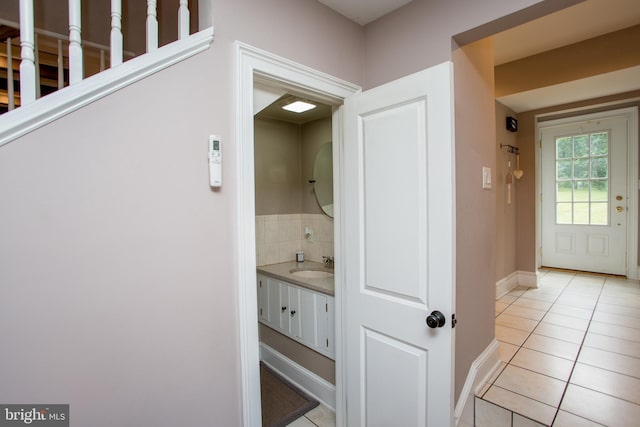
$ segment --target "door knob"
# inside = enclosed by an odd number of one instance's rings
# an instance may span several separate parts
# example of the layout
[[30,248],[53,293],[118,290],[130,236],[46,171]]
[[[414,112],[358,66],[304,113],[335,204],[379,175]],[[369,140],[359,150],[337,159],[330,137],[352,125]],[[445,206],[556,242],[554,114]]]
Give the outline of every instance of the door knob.
[[441,312],[436,310],[437,311],[433,311],[426,319],[426,322],[429,328],[439,328],[444,326],[446,322],[446,318],[445,317]]
[[621,206],[617,206],[616,209],[617,212],[621,212],[623,211],[623,207]]

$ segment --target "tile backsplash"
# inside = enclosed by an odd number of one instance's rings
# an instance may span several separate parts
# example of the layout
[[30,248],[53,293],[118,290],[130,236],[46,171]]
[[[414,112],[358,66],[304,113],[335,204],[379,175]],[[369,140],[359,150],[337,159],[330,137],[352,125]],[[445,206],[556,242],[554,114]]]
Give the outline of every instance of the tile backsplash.
[[[262,215],[256,216],[256,239],[257,265],[266,265],[295,260],[296,251],[303,250],[306,260],[321,262],[323,256],[333,256],[333,219],[323,214],[287,214],[285,215]],[[305,235],[306,230],[310,231],[310,235]]]

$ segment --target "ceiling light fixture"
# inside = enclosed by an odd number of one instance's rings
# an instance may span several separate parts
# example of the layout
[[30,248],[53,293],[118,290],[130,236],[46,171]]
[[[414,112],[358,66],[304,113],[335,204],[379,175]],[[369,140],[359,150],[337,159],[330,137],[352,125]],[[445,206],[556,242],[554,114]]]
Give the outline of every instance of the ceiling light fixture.
[[300,101],[296,101],[281,107],[285,110],[297,113],[300,113],[316,108],[316,105],[306,102]]

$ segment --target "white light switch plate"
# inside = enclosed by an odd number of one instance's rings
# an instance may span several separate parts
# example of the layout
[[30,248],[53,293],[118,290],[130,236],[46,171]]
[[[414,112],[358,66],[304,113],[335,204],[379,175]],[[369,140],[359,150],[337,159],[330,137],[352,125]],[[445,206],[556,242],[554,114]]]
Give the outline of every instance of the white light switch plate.
[[487,167],[483,167],[482,170],[482,188],[485,189],[491,189],[492,187],[492,183],[491,168]]

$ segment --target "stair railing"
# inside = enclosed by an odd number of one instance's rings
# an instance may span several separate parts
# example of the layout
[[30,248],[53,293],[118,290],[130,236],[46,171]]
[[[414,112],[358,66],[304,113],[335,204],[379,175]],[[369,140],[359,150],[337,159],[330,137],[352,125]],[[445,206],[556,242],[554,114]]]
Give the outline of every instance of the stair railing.
[[[20,31],[17,24],[0,19],[0,24],[14,28],[13,38],[20,37],[20,88],[9,87],[16,100],[16,107],[20,99],[20,108],[0,116],[0,147],[26,134],[123,88],[208,49],[213,41],[214,30],[212,26],[204,28],[193,34],[189,32],[189,13],[188,0],[179,0],[178,17],[178,39],[158,48],[157,0],[148,0],[146,7],[147,23],[146,27],[147,53],[138,55],[123,50],[122,17],[122,0],[111,0],[111,32],[105,36],[109,39],[110,47],[103,46],[81,40],[82,26],[78,18],[81,14],[80,0],[69,0],[69,36],[62,36],[40,29],[35,29],[33,25],[33,0],[20,0]],[[42,86],[44,96],[37,102],[38,86]],[[13,65],[7,67],[7,74],[14,73],[19,69]],[[68,40],[69,44],[68,54],[64,56],[63,44]],[[17,49],[14,38],[14,44],[8,41],[7,50]],[[97,71],[96,58],[100,58],[100,71]],[[38,72],[41,68],[43,73],[42,80],[38,80]],[[107,55],[111,58],[110,65],[106,69]],[[88,76],[83,76],[83,65]],[[123,56],[127,57],[127,61],[123,63]],[[64,66],[68,56],[68,67]],[[37,64],[42,59],[42,67]],[[70,85],[65,87],[66,79]]]
[[[73,85],[78,83],[84,79],[84,45],[99,49],[100,55],[100,70],[105,70],[105,50],[110,52],[110,69],[122,65],[124,54],[134,55],[123,50],[122,18],[122,0],[111,0],[111,19],[110,46],[105,48],[99,45],[82,41],[81,0],[68,0],[69,10],[69,34],[67,39],[69,43],[68,52],[68,62],[69,84]],[[20,106],[28,105],[36,100],[39,96],[40,85],[37,40],[38,33],[50,33],[47,35],[55,37],[52,33],[34,29],[34,0],[19,0],[20,26],[20,89],[19,94]],[[146,53],[158,50],[158,35],[157,0],[147,0],[146,39]],[[189,24],[190,16],[188,0],[179,0],[178,17],[178,34],[180,40],[189,37]],[[7,42],[8,105],[10,110],[16,107],[14,100],[16,92],[13,82],[12,55],[11,38]],[[64,55],[62,51],[62,39],[58,37],[58,88],[62,88],[64,84]]]

